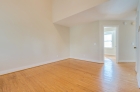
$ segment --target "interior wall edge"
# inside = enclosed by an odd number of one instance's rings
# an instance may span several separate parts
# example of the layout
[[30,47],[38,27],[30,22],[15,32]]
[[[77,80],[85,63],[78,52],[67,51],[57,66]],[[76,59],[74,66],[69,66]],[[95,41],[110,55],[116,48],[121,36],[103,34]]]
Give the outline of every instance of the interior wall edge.
[[36,67],[43,65],[52,63],[63,60],[70,59],[68,58],[63,58],[59,59],[50,61],[42,62],[30,65],[20,67],[7,70],[1,71],[0,70],[0,75],[3,75],[11,73],[16,72],[23,70],[24,70]]
[[83,61],[95,62],[100,63],[100,61],[99,60],[95,60],[82,58],[70,57],[70,59],[82,60]]
[[105,53],[105,55],[114,55],[116,54]]
[[134,60],[118,60],[118,62],[127,62],[125,63],[129,62],[127,63],[132,62],[137,62]]
[[140,89],[140,77],[138,75],[137,73],[137,76],[138,86]]

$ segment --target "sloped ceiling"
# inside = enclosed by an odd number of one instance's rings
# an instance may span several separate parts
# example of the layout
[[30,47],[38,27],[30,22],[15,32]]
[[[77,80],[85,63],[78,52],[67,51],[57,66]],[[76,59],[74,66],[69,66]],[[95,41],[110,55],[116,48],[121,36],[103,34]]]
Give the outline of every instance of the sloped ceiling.
[[53,4],[52,2],[53,8],[52,6],[53,14],[53,21],[56,22],[64,19],[65,18],[69,17],[76,14],[91,8],[99,5],[105,2],[110,1],[108,0],[53,0]]
[[98,20],[134,20],[136,17],[136,11],[138,3],[138,0],[110,0],[102,4],[97,6],[84,11],[71,16],[63,19],[54,23],[70,27],[73,26],[80,24],[91,22]]

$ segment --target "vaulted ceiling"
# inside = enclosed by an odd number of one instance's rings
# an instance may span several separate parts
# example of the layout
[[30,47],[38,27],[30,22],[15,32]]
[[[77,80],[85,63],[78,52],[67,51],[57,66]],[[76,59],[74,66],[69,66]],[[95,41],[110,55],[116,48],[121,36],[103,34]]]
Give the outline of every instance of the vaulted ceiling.
[[[136,17],[136,11],[138,3],[138,0],[109,0],[105,2],[95,6],[87,9],[83,11],[77,13],[62,19],[58,21],[55,21],[54,23],[70,27],[73,26],[80,24],[91,22],[99,20],[134,20]],[[70,7],[73,8],[74,10],[74,7]],[[78,5],[77,6],[78,8]]]

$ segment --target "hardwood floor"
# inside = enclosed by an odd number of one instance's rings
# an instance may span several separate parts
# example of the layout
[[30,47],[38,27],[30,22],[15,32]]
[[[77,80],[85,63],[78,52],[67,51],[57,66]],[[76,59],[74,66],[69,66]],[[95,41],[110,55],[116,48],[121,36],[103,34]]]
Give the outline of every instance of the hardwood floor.
[[21,71],[1,76],[0,77],[0,92],[140,92],[140,89],[138,89],[136,78],[136,74],[134,68],[135,64],[133,63],[125,63],[117,64],[115,63],[110,60],[105,60],[105,64],[101,64],[72,59],[68,59],[66,60],[65,60],[54,63],[49,64],[34,68]]
[[115,62],[116,62],[116,56],[114,55],[104,55],[105,59],[109,59]]

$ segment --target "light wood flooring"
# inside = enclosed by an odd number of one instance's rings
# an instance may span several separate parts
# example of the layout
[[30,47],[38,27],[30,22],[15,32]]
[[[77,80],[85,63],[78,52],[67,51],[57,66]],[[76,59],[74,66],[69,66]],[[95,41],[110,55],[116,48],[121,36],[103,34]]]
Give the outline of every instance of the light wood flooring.
[[110,59],[112,61],[116,62],[116,56],[114,55],[104,55],[105,59]]
[[72,59],[69,59],[61,61],[55,63],[47,64],[42,66],[29,69],[9,74],[1,76],[0,77],[0,92],[140,92],[140,89],[138,89],[136,78],[136,73],[134,69],[135,65],[135,63],[125,63],[117,64],[111,61],[112,60],[107,60],[106,59],[105,64],[101,64],[90,62]]

